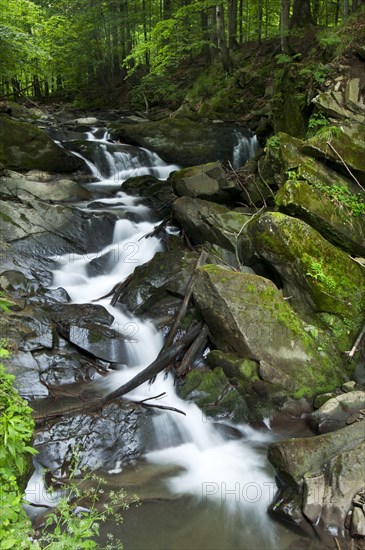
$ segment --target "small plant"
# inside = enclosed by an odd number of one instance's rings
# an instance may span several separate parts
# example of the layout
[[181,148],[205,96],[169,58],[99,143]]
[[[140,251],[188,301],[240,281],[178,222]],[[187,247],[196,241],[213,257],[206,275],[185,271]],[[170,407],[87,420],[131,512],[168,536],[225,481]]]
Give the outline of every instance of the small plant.
[[320,113],[314,113],[310,118],[308,122],[308,136],[312,136],[314,135],[319,131],[324,128],[328,128],[330,125],[330,123],[328,119],[324,114]]
[[363,194],[359,193],[352,193],[347,187],[339,185],[324,185],[318,184],[314,186],[323,192],[336,204],[341,207],[345,207],[349,209],[354,217],[365,215],[365,198]]
[[330,291],[333,291],[337,285],[333,278],[325,273],[323,269],[323,260],[316,261],[312,258],[310,258],[308,270],[306,273],[306,275],[311,277],[312,279],[321,283]]
[[266,147],[277,149],[280,147],[280,137],[276,135],[272,135],[274,136],[269,137],[266,142]]
[[309,78],[313,82],[320,84],[324,83],[328,77],[331,70],[327,65],[310,65],[305,67],[299,71],[299,75],[308,79]]
[[278,65],[287,65],[293,62],[298,60],[301,56],[300,52],[292,56],[285,54],[281,53],[275,56],[275,58],[276,60]]

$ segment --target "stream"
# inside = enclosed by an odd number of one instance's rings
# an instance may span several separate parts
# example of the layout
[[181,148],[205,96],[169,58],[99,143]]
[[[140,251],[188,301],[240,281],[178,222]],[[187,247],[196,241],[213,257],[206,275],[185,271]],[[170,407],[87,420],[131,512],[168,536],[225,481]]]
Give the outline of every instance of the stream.
[[[123,543],[126,550],[217,550],[264,548],[295,548],[303,538],[272,520],[266,512],[276,490],[273,472],[266,459],[267,445],[281,435],[270,430],[270,421],[259,430],[249,426],[212,422],[195,404],[181,400],[176,392],[173,377],[160,374],[151,386],[147,383],[126,395],[125,399],[138,401],[165,393],[164,400],[150,400],[150,404],[163,404],[183,411],[186,416],[169,411],[153,411],[152,430],[146,442],[144,455],[133,463],[125,465],[119,461],[103,472],[108,488],[132,487],[143,504],[123,512],[124,523],[121,527],[109,521],[102,525],[100,543],[106,543],[106,534],[111,532]],[[111,307],[109,298],[99,299],[138,267],[152,259],[156,252],[163,250],[163,244],[158,237],[143,238],[159,223],[148,208],[140,203],[140,199],[126,194],[121,189],[121,183],[132,176],[150,174],[162,180],[179,167],[165,164],[155,153],[125,144],[116,146],[110,143],[106,132],[99,128],[86,133],[83,138],[92,144],[95,161],[90,160],[66,133],[59,138],[66,147],[85,160],[95,181],[85,187],[94,194],[95,200],[76,204],[76,208],[92,211],[111,213],[117,216],[112,241],[83,255],[69,254],[53,258],[57,263],[53,273],[52,288],[64,288],[74,304],[96,303],[104,307],[114,318],[111,328],[124,339],[126,360],[120,368],[90,382],[93,391],[105,396],[136,375],[156,358],[163,345],[163,336],[152,323],[135,317],[121,307]],[[236,168],[255,151],[255,141],[238,136],[231,161]],[[41,476],[37,467],[36,476]]]

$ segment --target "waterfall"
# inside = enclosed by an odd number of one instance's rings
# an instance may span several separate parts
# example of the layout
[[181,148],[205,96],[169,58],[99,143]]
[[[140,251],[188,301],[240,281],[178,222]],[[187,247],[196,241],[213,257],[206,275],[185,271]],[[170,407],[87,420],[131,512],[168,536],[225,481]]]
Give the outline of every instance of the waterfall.
[[[229,522],[234,520],[242,532],[242,538],[252,529],[251,537],[260,536],[266,546],[272,543],[276,533],[265,512],[273,495],[273,478],[267,472],[254,443],[259,438],[269,441],[272,436],[269,431],[264,433],[242,426],[235,427],[243,436],[235,440],[227,439],[195,404],[181,400],[176,393],[172,376],[165,377],[160,373],[151,387],[146,383],[126,395],[125,399],[141,400],[165,392],[167,396],[165,403],[184,412],[186,416],[164,411],[155,413],[153,418],[154,434],[152,448],[146,452],[144,459],[149,464],[174,465],[174,473],[170,473],[163,481],[167,490],[176,497],[189,496],[202,505],[217,507],[221,521]],[[153,224],[143,219],[138,222],[120,218],[115,224],[112,242],[95,252],[85,255],[64,256],[58,259],[58,264],[53,273],[53,287],[64,287],[74,303],[88,303],[107,293],[116,283],[121,281],[134,271],[135,267],[148,261],[163,247],[156,237],[146,239],[142,237],[153,230]],[[128,337],[126,343],[128,365],[100,380],[95,381],[107,394],[133,377],[156,358],[163,344],[163,339],[152,323],[139,319],[117,307],[112,307],[107,300],[99,300],[99,304],[104,306],[114,317],[113,329]],[[119,184],[132,175],[150,173],[164,180],[176,166],[165,164],[156,154],[143,149],[120,150],[107,147],[104,137],[98,140],[90,133],[89,138],[94,140],[105,154],[111,175],[89,185],[90,190],[94,187],[99,190],[117,180]],[[146,218],[136,198],[129,197],[119,190],[116,197],[101,199],[106,208],[120,207],[140,209],[141,218]],[[243,157],[253,152],[257,146],[255,139],[247,139],[237,132],[237,142],[233,154],[234,167],[238,167]],[[104,259],[102,273],[91,269],[99,259]],[[100,174],[100,167],[87,160],[94,175]],[[111,472],[116,473],[121,471],[119,462]]]
[[239,130],[234,130],[234,134],[235,142],[233,149],[232,160],[232,165],[234,169],[238,169],[248,160],[254,156],[257,152],[259,148],[257,137],[254,135],[251,136],[245,135]]

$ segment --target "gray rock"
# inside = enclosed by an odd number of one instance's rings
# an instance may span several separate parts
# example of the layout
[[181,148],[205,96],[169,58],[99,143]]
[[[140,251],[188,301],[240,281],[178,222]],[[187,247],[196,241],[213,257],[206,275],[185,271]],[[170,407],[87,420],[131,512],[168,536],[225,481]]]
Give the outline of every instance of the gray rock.
[[357,507],[355,507],[352,514],[351,525],[351,535],[354,537],[365,537],[365,517],[364,512],[361,508]]
[[317,525],[321,517],[325,487],[325,479],[323,473],[315,476],[305,475],[304,478],[303,501],[303,512],[304,514],[312,524]]
[[185,196],[209,200],[216,202],[226,202],[240,195],[240,190],[235,186],[233,182],[229,181],[220,163],[211,163],[184,169],[173,173],[171,180],[174,192],[178,196]]
[[238,236],[242,227],[250,220],[250,216],[231,210],[224,206],[212,202],[190,197],[181,197],[174,202],[173,207],[173,212],[175,217],[195,244],[201,244],[206,241],[212,244],[215,244],[231,252],[235,252]]
[[310,415],[310,424],[320,433],[325,433],[334,431],[345,426],[348,418],[358,411],[365,408],[365,391],[354,391],[331,398],[317,410]]

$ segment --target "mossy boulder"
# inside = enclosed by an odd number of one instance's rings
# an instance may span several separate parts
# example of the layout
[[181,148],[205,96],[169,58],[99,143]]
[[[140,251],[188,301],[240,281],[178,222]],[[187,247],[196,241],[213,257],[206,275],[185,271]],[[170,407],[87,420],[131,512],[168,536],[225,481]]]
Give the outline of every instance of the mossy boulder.
[[7,168],[15,170],[29,170],[36,169],[54,172],[72,172],[78,169],[86,167],[84,161],[68,152],[63,148],[55,143],[44,131],[33,125],[26,122],[21,122],[3,114],[0,118],[0,161]]
[[[148,122],[142,122],[135,124],[115,124],[111,133],[111,137],[136,145],[148,148],[158,153],[165,161],[179,164],[183,166],[191,166],[218,161],[233,161],[233,150],[238,141],[237,132],[237,126],[211,123],[199,123],[186,118],[170,118],[158,121]],[[241,134],[246,135],[249,142],[254,135],[244,128],[239,128]],[[242,163],[247,159],[242,159]]]
[[259,363],[258,375],[279,394],[296,398],[307,397],[335,388],[344,378],[342,370],[323,353],[317,352],[318,343],[308,330],[307,326],[301,321],[272,282],[256,275],[235,272],[216,265],[208,265],[198,268],[195,275],[194,298],[209,328],[217,348],[224,352],[235,353],[240,357],[249,359]]
[[[352,212],[351,208],[344,206],[340,200],[335,200],[330,195],[323,191],[315,188],[304,181],[287,181],[284,186],[280,189],[276,196],[276,202],[282,211],[305,221],[313,227],[332,243],[355,255],[365,256],[365,214],[361,214],[355,217]],[[331,192],[331,186],[327,188]]]
[[323,130],[307,140],[302,147],[302,151],[307,154],[316,158],[325,159],[333,162],[338,165],[343,169],[343,161],[349,168],[361,173],[365,172],[365,125],[353,122],[339,126],[335,128],[331,127],[327,130]]
[[226,202],[240,196],[240,191],[233,182],[228,180],[225,171],[220,163],[215,162],[193,167],[186,168],[182,170],[174,172],[170,179],[174,192],[178,196],[185,196],[209,200],[216,202]]
[[239,251],[244,261],[248,263],[257,256],[266,261],[277,271],[282,281],[284,295],[290,297],[290,303],[301,315],[326,314],[332,316],[328,324],[328,328],[336,338],[340,350],[345,351],[355,338],[363,323],[365,315],[365,270],[344,252],[331,244],[314,229],[303,221],[278,212],[268,212],[254,218],[248,225],[245,234],[240,241]]
[[334,431],[345,426],[350,422],[355,415],[354,422],[356,418],[355,413],[365,409],[365,391],[353,391],[341,394],[333,397],[328,400],[319,408],[311,414],[309,420],[311,425],[319,433],[325,433]]
[[[206,368],[196,368],[189,372],[179,390],[179,393],[182,398],[191,400],[199,406],[207,417],[219,418],[223,418],[231,420],[235,422],[239,422],[247,418],[249,410],[246,403],[242,396],[238,393],[237,389],[230,384],[221,367],[219,367],[212,371]],[[204,415],[201,420],[204,421]]]
[[201,244],[206,241],[212,244],[215,244],[230,251],[234,252],[236,248],[236,244],[239,233],[242,227],[250,218],[249,216],[212,202],[190,197],[181,197],[174,202],[173,207],[173,212],[174,216],[182,226],[194,244]]

